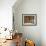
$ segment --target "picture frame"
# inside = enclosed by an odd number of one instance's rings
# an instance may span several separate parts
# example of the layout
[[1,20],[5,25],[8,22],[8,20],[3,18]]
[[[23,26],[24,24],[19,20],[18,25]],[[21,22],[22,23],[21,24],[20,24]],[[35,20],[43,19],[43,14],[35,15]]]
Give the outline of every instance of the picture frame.
[[37,24],[37,14],[22,14],[22,26],[36,26]]

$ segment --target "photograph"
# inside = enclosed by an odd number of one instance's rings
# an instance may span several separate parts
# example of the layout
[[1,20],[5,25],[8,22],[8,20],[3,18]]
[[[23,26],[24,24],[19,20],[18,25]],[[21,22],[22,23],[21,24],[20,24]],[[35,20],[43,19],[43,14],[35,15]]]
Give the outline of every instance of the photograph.
[[27,26],[33,26],[37,25],[37,14],[22,14],[22,25]]

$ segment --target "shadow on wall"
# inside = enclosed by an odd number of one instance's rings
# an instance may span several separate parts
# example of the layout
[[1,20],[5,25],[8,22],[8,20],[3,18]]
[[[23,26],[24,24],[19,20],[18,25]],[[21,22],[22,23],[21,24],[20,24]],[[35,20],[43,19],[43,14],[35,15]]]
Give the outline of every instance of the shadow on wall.
[[22,0],[17,0],[13,6],[11,7],[14,9],[19,7],[17,6],[21,6],[19,5],[24,1]]

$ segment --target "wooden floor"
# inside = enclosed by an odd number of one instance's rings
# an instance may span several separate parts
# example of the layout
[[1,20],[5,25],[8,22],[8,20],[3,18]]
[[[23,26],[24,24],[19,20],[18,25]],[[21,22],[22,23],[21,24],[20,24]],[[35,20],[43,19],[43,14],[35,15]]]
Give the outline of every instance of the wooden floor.
[[2,43],[0,46],[16,46],[15,41],[15,39],[11,40],[6,40],[6,42]]

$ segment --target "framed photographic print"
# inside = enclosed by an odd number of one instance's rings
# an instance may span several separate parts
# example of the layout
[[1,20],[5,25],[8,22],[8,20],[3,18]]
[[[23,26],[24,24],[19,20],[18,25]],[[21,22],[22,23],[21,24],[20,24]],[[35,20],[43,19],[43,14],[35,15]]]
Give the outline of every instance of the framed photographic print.
[[22,25],[27,26],[36,26],[37,24],[37,14],[22,14]]

